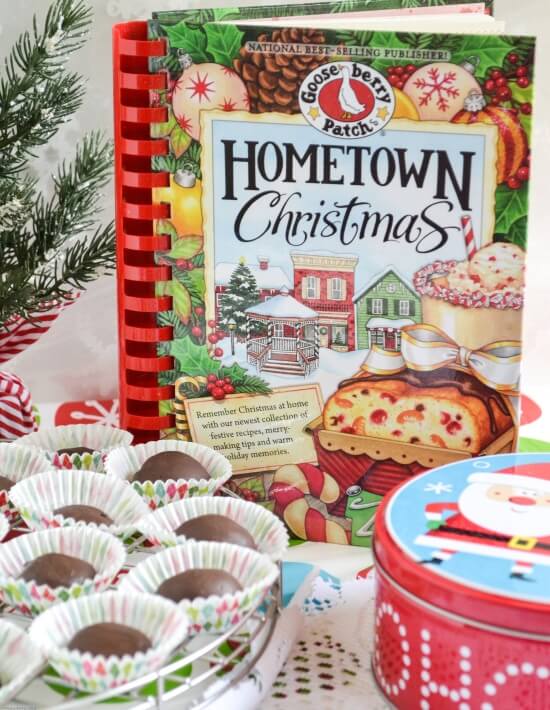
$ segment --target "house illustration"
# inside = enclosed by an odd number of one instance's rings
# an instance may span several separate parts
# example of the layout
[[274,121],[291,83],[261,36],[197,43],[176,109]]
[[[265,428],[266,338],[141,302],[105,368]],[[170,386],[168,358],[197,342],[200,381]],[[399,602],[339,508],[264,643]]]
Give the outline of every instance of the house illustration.
[[400,331],[402,327],[421,322],[421,303],[420,299],[411,286],[394,268],[389,268],[377,276],[354,295],[355,313],[357,332],[357,349],[367,349],[375,344],[388,350],[396,351],[400,349],[401,336]]
[[[259,291],[261,301],[265,301],[270,298],[279,294],[284,287],[291,292],[293,287],[292,281],[281,267],[277,266],[272,266],[268,257],[259,256],[257,258],[258,264],[247,264],[248,268],[254,277]],[[227,289],[231,277],[237,265],[235,263],[221,262],[216,265],[215,272],[215,293],[216,319],[219,323],[220,315],[221,299],[223,294]]]
[[318,251],[319,252],[290,252],[294,270],[294,298],[319,315],[319,329],[320,347],[341,351],[355,350],[355,314],[353,300],[355,285],[355,272],[359,257]]

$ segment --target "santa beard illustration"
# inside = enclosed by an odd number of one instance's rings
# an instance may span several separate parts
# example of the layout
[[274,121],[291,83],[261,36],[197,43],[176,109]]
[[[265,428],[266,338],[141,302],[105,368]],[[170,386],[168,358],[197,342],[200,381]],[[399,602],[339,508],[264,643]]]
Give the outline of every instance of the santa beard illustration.
[[473,524],[487,530],[513,537],[515,536],[539,538],[550,537],[550,495],[531,489],[509,485],[495,485],[484,483],[470,483],[462,493],[458,501],[458,506],[461,514]]

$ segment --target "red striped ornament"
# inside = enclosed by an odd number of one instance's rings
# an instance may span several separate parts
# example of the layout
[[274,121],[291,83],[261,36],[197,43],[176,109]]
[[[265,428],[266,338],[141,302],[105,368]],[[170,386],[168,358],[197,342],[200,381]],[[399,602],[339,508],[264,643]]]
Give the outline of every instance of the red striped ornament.
[[472,260],[477,250],[475,240],[475,236],[473,228],[472,218],[468,215],[464,215],[461,219],[462,228],[466,251],[468,261]]
[[16,439],[37,429],[32,407],[30,392],[19,378],[12,373],[0,371],[0,440],[11,440]]

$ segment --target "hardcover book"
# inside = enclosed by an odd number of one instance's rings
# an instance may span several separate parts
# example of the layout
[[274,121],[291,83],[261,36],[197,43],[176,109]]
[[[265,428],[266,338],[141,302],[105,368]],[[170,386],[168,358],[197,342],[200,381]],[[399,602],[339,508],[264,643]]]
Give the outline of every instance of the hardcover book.
[[119,181],[119,300],[121,324],[121,404],[123,423],[143,438],[176,437],[209,445],[232,461],[234,493],[274,509],[298,538],[370,546],[377,502],[395,485],[413,474],[451,461],[516,450],[535,39],[504,34],[488,3],[348,0],[344,2],[156,13],[146,25],[119,26],[115,31],[117,109]]

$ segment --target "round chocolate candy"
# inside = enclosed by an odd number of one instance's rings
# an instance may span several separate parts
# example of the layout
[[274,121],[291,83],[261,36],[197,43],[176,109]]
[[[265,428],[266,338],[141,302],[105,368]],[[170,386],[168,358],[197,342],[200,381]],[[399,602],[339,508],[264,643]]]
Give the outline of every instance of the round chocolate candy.
[[169,578],[162,583],[157,590],[157,594],[177,602],[184,600],[192,600],[198,597],[206,598],[212,595],[220,596],[243,590],[241,584],[228,572],[218,569],[191,569]]
[[76,521],[79,522],[91,523],[107,525],[112,525],[114,522],[109,516],[97,507],[77,504],[78,505],[68,505],[54,510],[54,514],[72,518]]
[[0,491],[5,490],[10,490],[15,484],[15,482],[4,476],[0,475]]
[[87,562],[78,558],[58,553],[48,553],[28,562],[24,567],[20,577],[27,582],[33,581],[38,585],[47,584],[50,588],[69,587],[74,584],[81,584],[86,580],[95,578],[96,572],[95,568]]
[[211,514],[206,514],[189,520],[180,525],[175,532],[178,535],[183,535],[187,538],[203,541],[225,542],[234,544],[253,549],[257,549],[254,539],[246,529],[231,519],[221,515]]
[[57,454],[66,454],[70,456],[76,454],[82,455],[86,453],[92,454],[95,450],[85,447],[70,447],[66,448],[62,448],[57,450]]
[[132,656],[140,652],[145,653],[151,648],[152,644],[148,637],[139,630],[125,625],[114,623],[99,623],[84,628],[75,635],[68,645],[69,650],[76,650],[82,653],[88,652],[93,655],[113,656],[122,657],[126,655]]
[[208,471],[193,457],[178,451],[165,451],[152,456],[144,462],[140,470],[134,475],[133,480],[138,482],[155,481],[162,481],[183,479],[187,480],[192,479],[206,479],[210,478]]

